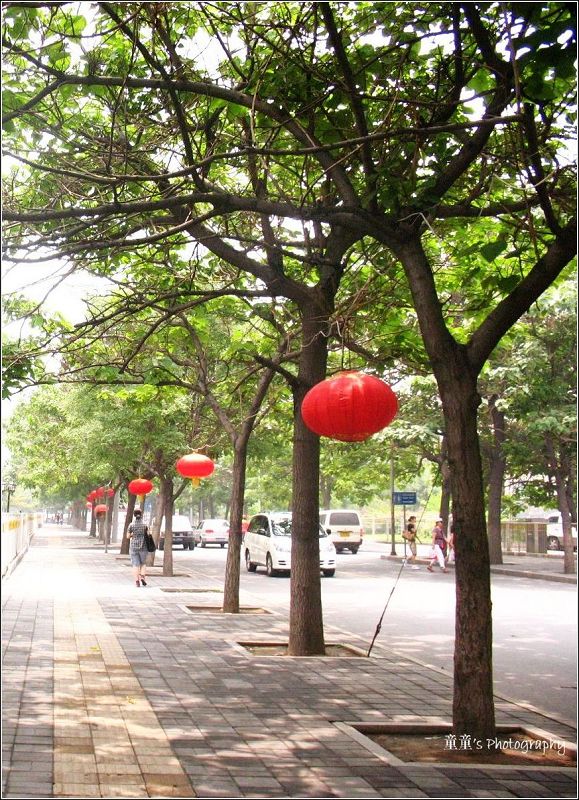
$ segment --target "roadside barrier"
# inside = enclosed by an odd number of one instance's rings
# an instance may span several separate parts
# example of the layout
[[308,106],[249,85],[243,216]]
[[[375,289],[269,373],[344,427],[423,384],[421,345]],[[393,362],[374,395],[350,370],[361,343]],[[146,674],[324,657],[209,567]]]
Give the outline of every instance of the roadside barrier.
[[4,579],[11,573],[28,549],[31,538],[42,525],[43,513],[34,513],[2,514],[1,551],[1,575]]

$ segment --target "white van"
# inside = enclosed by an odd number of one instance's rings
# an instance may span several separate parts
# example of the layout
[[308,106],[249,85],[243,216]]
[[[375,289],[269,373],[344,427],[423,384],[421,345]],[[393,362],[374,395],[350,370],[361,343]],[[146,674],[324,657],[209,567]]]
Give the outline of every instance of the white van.
[[[256,514],[251,518],[244,539],[244,554],[247,572],[255,572],[258,566],[265,566],[267,575],[272,577],[281,573],[290,573],[291,569],[292,519],[290,513],[286,512]],[[336,564],[336,551],[330,539],[320,525],[318,532],[319,540],[319,567],[325,577],[334,577]]]
[[[188,517],[183,515],[174,515],[172,518],[172,536],[173,546],[178,545],[182,545],[184,549],[193,550],[195,546],[193,530],[191,523]],[[163,517],[161,525],[159,545],[159,550],[164,550],[165,538],[165,517]]]
[[320,511],[320,523],[331,539],[335,547],[337,553],[341,553],[344,549],[348,549],[355,555],[362,544],[364,531],[361,518],[358,511],[351,509],[332,509]]
[[[547,520],[547,548],[550,550],[563,550],[563,530],[561,514],[557,513],[550,516]],[[577,551],[577,525],[572,522],[571,531],[573,549]]]

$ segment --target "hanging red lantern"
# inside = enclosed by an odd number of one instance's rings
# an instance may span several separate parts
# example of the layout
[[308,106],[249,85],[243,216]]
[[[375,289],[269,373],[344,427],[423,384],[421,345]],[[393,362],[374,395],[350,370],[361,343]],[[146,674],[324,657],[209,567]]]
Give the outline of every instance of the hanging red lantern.
[[92,503],[97,499],[96,490],[92,490],[87,496],[87,502],[88,500],[91,504]]
[[305,425],[316,434],[343,441],[363,441],[391,423],[397,412],[398,406],[396,396],[389,385],[376,377],[355,371],[346,371],[318,383],[307,393],[302,402],[301,412]]
[[103,486],[99,487],[95,490],[95,497],[99,499],[103,497],[105,493],[105,490]]
[[192,453],[179,458],[175,465],[176,470],[183,476],[191,479],[193,486],[198,486],[201,478],[207,477],[212,474],[215,468],[214,462],[207,456],[197,453]]
[[113,497],[115,493],[114,489],[113,488],[109,488],[105,490],[105,496],[109,498]]
[[131,481],[128,485],[128,491],[138,496],[138,502],[142,505],[144,502],[145,495],[149,493],[153,488],[153,484],[149,479],[138,478]]
[[131,481],[128,485],[128,489],[132,494],[141,495],[145,495],[150,492],[153,488],[153,484],[149,479],[138,478]]
[[105,514],[107,511],[107,506],[104,504],[97,504],[95,508],[95,512],[97,515],[101,514]]

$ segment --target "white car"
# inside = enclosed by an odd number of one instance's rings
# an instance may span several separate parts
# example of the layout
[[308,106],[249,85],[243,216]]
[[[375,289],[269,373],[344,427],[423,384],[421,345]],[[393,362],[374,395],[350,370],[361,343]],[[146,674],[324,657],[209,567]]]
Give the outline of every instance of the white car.
[[[193,534],[193,527],[188,517],[184,515],[174,515],[172,518],[172,540],[173,546],[178,545],[182,545],[184,549],[194,550],[195,544]],[[159,550],[164,550],[165,540],[165,517],[162,518],[159,545]]]
[[196,543],[205,548],[207,545],[216,544],[222,548],[229,542],[229,522],[225,519],[217,518],[207,519],[200,522],[194,533]]
[[337,553],[341,553],[345,549],[350,550],[353,555],[357,553],[362,544],[364,531],[360,515],[357,510],[349,509],[332,509],[320,511],[320,523],[333,542]]
[[[292,520],[290,513],[280,513],[269,514],[263,513],[252,516],[244,538],[244,554],[246,567],[249,572],[255,572],[258,566],[264,566],[267,574],[271,577],[281,572],[289,573],[291,569]],[[336,551],[332,542],[322,527],[318,525],[319,535],[319,566],[324,576],[331,577],[335,575],[336,559]]]

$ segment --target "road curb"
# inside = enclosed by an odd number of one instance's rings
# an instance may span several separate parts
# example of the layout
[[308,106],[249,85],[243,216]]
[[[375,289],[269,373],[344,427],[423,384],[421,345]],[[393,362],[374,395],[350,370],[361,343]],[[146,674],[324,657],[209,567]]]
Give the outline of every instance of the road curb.
[[[553,573],[545,571],[536,571],[524,569],[510,568],[506,566],[499,565],[491,566],[490,570],[492,574],[499,575],[503,575],[555,582],[577,585],[577,575],[570,575]],[[405,560],[404,556],[392,555],[380,555],[381,559],[400,563]],[[417,557],[415,564],[425,566],[431,560]],[[454,563],[447,564],[447,569],[454,570]]]

